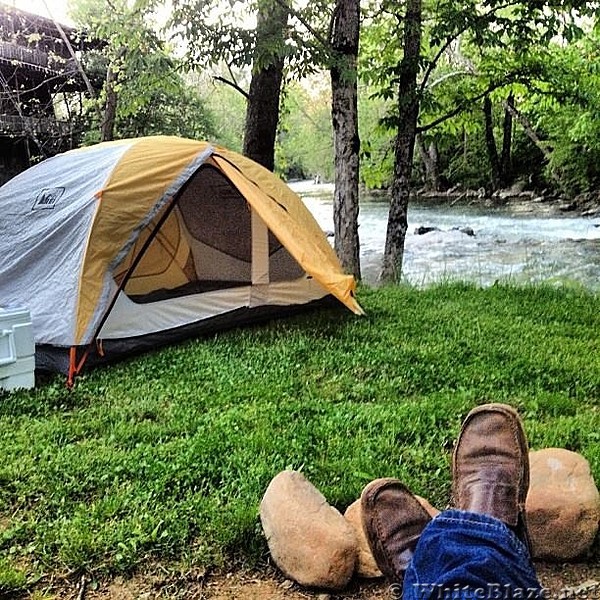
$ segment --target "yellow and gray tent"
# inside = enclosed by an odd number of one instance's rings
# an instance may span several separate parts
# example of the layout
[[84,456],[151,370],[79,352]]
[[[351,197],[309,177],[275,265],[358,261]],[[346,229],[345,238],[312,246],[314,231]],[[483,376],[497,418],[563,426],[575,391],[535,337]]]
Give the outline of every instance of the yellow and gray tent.
[[327,239],[300,199],[276,176],[254,162],[234,152],[207,143],[174,137],[155,136],[99,144],[58,155],[30,168],[0,188],[0,305],[28,307],[31,311],[36,345],[36,367],[76,374],[87,356],[98,361],[192,335],[287,312],[290,307],[306,305],[332,295],[358,315],[362,311],[354,296],[355,280],[343,272]]

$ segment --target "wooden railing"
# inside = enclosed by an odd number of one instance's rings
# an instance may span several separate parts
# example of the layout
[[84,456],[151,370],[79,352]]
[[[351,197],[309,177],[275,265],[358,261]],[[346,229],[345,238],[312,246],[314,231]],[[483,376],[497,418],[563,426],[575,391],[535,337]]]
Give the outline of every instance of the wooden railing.
[[72,59],[67,59],[60,56],[24,47],[10,42],[0,41],[0,59],[21,63],[27,66],[52,71],[59,73],[66,72],[75,72],[75,66]]
[[34,134],[39,135],[69,135],[71,130],[71,124],[67,121],[61,121],[48,117],[39,118],[35,117],[0,114],[0,135],[12,134],[23,135],[30,135]]

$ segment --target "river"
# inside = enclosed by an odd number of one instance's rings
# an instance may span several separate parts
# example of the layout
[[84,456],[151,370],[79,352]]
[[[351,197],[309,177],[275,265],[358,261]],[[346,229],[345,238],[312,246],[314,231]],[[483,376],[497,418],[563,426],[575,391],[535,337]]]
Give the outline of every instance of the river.
[[[600,218],[578,217],[548,217],[529,214],[512,214],[508,208],[489,209],[471,205],[442,205],[415,201],[409,206],[409,226],[406,240],[403,273],[405,280],[418,286],[448,280],[470,281],[485,286],[501,280],[517,283],[544,282],[560,285],[582,285],[595,291],[600,291]],[[383,254],[389,205],[385,198],[362,198],[359,219],[359,233],[361,248],[361,265],[363,281],[376,286]],[[329,185],[315,185],[310,182],[298,182],[290,185],[301,197],[324,231],[333,231],[333,187]],[[414,231],[418,226],[435,227],[440,230],[418,235]],[[461,228],[471,228],[475,235],[471,236],[461,232]]]

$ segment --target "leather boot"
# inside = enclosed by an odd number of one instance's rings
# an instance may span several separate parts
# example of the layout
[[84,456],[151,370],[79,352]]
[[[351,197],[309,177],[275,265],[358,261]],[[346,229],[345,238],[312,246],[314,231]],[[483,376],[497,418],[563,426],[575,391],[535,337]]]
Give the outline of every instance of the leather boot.
[[502,521],[514,530],[519,538],[529,547],[529,542],[525,519],[525,503],[529,485],[529,461],[527,441],[521,420],[514,408],[503,404],[486,404],[474,408],[466,418],[455,446],[453,457],[453,496],[454,506],[458,509],[488,515]]
[[422,531],[432,518],[412,493],[398,479],[386,478],[376,480],[365,487],[361,495],[362,521],[364,530],[376,563],[382,573],[393,582],[401,582],[405,571],[408,567]]

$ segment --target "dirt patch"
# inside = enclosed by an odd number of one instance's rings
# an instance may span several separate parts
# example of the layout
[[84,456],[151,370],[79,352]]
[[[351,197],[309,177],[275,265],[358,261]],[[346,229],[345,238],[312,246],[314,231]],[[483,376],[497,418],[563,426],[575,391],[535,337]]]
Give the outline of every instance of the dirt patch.
[[543,586],[551,593],[552,597],[579,598],[579,600],[600,600],[600,561],[596,561],[586,563],[545,563],[536,565],[538,577]]
[[[257,572],[240,571],[231,573],[207,575],[192,571],[175,575],[159,568],[156,572],[137,575],[128,579],[118,577],[105,582],[85,581],[85,591],[81,595],[81,580],[47,587],[44,595],[30,595],[23,598],[43,598],[47,600],[174,600],[178,599],[197,600],[390,600],[394,597],[388,584],[382,580],[372,581],[356,580],[343,592],[332,593],[324,590],[309,590],[301,587],[288,580],[278,571],[273,569]],[[539,563],[536,567],[541,583],[548,590],[547,599],[600,600],[600,560],[590,562],[561,564]]]

